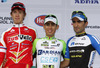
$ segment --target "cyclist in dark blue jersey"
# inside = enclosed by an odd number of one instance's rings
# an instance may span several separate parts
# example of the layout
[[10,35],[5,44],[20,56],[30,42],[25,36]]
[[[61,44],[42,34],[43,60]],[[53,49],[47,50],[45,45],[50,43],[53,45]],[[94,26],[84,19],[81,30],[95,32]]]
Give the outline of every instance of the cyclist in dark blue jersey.
[[61,64],[61,68],[63,68],[67,66],[68,66],[66,60],[67,57],[68,59],[69,57],[70,61],[69,67],[72,68],[92,68],[93,61],[95,54],[96,50],[100,55],[100,42],[95,36],[88,34],[85,32],[85,28],[88,24],[87,18],[83,12],[81,11],[73,11],[72,15],[72,19],[70,20],[72,20],[73,28],[76,34],[76,35],[70,38],[67,42],[66,46],[67,46],[66,48],[65,59]]

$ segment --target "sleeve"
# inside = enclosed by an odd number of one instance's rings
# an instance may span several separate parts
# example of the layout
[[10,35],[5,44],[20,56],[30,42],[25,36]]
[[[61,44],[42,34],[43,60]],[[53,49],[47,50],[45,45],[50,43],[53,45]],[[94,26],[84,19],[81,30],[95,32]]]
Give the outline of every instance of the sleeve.
[[0,42],[0,68],[2,68],[4,57],[5,57],[6,49],[7,48],[3,47],[3,46]]
[[70,38],[69,38],[66,44],[66,49],[64,59],[70,59],[69,53],[69,49],[68,45],[70,41],[74,36]]
[[31,27],[27,26],[29,28],[33,30],[33,31],[34,38],[32,39],[36,39],[37,37],[37,30]]
[[91,41],[92,46],[94,47],[99,54],[100,56],[100,40],[98,40],[95,36],[89,35],[88,35]]
[[61,41],[63,45],[63,55],[65,55],[66,48],[66,44],[65,41],[61,40]]
[[35,39],[33,43],[33,55],[35,53],[36,49],[37,41],[40,39]]
[[34,28],[35,36],[36,39],[37,37],[37,32]]
[[67,40],[66,49],[64,59],[69,59],[69,50],[68,46],[68,42]]
[[3,61],[5,56],[6,51],[5,38],[5,33],[3,33],[1,37],[0,44],[0,68],[2,68]]

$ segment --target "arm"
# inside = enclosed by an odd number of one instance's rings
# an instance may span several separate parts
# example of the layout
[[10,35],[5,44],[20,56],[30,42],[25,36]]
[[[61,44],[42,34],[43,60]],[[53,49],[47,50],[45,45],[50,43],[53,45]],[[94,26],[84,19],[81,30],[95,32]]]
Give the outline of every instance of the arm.
[[6,50],[3,46],[2,48],[2,44],[0,42],[0,68],[2,68],[3,64],[3,62],[5,55]]
[[99,54],[100,56],[100,41],[94,36],[88,35],[91,41],[92,46],[94,47]]
[[69,52],[68,43],[67,41],[67,45],[63,40],[63,54],[65,59],[63,59],[65,60],[61,62],[60,68],[64,68],[69,66]]
[[69,59],[63,59],[65,60],[61,62],[60,68],[64,68],[69,66],[69,61],[70,63]]
[[4,32],[1,37],[0,44],[0,68],[2,68],[2,65],[4,65],[4,61],[3,63],[5,57],[6,49],[7,49],[5,43],[5,37],[6,39],[5,35],[6,37],[5,33],[6,32]]
[[33,43],[33,54],[35,54],[37,43],[39,39],[35,39]]

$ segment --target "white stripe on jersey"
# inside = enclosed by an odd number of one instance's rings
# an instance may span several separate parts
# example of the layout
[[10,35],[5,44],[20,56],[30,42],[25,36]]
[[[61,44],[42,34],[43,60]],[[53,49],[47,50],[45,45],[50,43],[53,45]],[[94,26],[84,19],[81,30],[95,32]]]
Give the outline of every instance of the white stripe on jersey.
[[4,49],[0,49],[0,52],[2,52],[6,53],[6,50]]
[[100,42],[95,36],[91,36],[98,42],[96,43],[100,44]]

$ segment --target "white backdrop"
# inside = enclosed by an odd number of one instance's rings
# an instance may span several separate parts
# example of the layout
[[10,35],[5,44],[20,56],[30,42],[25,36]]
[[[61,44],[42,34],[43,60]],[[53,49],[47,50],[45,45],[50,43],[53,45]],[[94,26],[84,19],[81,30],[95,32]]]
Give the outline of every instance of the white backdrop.
[[[71,24],[71,13],[76,10],[80,10],[85,12],[86,16],[88,17],[88,21],[89,23],[87,29],[86,27],[86,32],[93,35],[98,36],[96,37],[100,38],[100,21],[99,23],[100,17],[100,0],[1,0],[0,5],[0,35],[1,35],[3,31],[7,30],[8,28],[12,26],[12,20],[10,15],[11,7],[14,2],[19,2],[17,1],[24,3],[26,8],[26,13],[27,13],[24,23],[27,25],[32,27],[36,29],[38,34],[38,38],[40,37],[44,37],[45,35],[45,33],[42,27],[42,26],[37,25],[36,23],[41,24],[42,22],[43,24],[43,15],[52,14],[56,15],[58,19],[58,22],[60,27],[58,31],[57,31],[55,36],[60,39],[62,39],[66,42],[68,39],[70,37],[74,35],[75,35]],[[100,57],[97,52],[96,55],[96,56],[94,60],[94,68],[100,68]],[[38,17],[38,21],[36,22],[35,21]],[[41,15],[42,17],[40,17]]]

